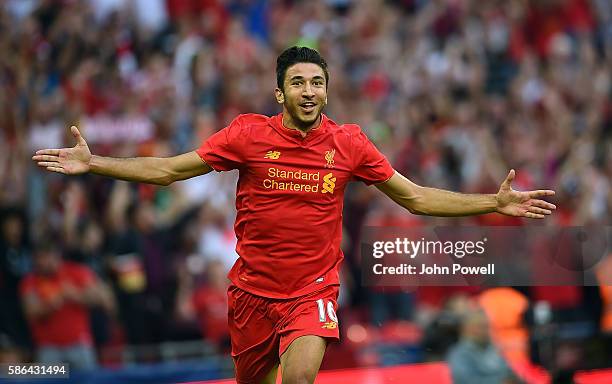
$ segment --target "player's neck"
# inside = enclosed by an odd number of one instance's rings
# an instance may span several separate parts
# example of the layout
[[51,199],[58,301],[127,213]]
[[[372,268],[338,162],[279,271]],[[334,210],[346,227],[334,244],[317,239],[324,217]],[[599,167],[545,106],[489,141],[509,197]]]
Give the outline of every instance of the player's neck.
[[318,128],[321,123],[322,119],[321,113],[318,117],[313,123],[309,124],[301,124],[292,119],[290,115],[286,113],[283,113],[282,122],[283,126],[289,129],[297,130],[304,138],[312,129]]

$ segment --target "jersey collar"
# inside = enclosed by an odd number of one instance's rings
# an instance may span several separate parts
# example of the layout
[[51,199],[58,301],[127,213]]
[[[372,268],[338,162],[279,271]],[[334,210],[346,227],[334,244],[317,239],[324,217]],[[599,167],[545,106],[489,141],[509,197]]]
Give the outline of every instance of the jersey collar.
[[328,124],[329,120],[325,114],[321,114],[321,120],[319,126],[310,130],[305,137],[302,137],[301,133],[295,129],[291,129],[284,126],[282,120],[283,114],[279,113],[270,119],[270,125],[280,134],[284,137],[290,140],[295,142],[302,143],[307,142],[323,134],[327,129]]

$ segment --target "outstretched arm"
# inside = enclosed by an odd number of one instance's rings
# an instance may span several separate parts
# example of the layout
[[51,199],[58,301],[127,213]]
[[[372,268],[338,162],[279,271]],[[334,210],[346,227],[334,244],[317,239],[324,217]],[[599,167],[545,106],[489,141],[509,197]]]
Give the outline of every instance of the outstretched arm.
[[197,153],[191,152],[168,158],[149,157],[127,158],[114,158],[92,155],[86,142],[76,127],[72,126],[71,131],[78,143],[72,148],[38,150],[32,158],[40,166],[50,171],[70,175],[75,175],[89,172],[122,180],[162,185],[168,185],[173,182],[205,174],[211,171],[211,167],[201,160]]
[[496,212],[511,216],[516,216],[541,219],[550,214],[556,207],[552,204],[538,198],[555,195],[553,190],[539,190],[523,192],[516,191],[511,188],[511,183],[515,176],[515,171],[511,170],[502,184],[497,194],[465,194],[419,186],[397,172],[386,182],[376,185],[379,189],[397,203],[415,214],[434,216],[466,216]]

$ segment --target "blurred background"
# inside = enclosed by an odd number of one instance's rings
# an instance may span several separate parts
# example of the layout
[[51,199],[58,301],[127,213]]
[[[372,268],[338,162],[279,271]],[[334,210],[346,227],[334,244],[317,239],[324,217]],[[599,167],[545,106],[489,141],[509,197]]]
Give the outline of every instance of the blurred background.
[[192,150],[240,113],[276,114],[281,111],[274,99],[276,55],[294,43],[319,49],[330,65],[329,104],[325,113],[338,123],[357,122],[399,171],[418,184],[473,193],[494,193],[510,168],[518,170],[514,189],[554,188],[557,211],[542,223],[493,215],[456,219],[418,217],[399,210],[376,189],[354,184],[346,192],[343,282],[339,309],[342,343],[330,346],[322,368],[374,367],[445,360],[458,384],[463,373],[455,367],[480,368],[461,359],[472,358],[469,342],[485,346],[486,356],[501,357],[502,363],[488,367],[498,382],[570,382],[574,371],[612,366],[612,287],[480,287],[365,288],[361,283],[358,246],[363,225],[426,226],[430,225],[609,226],[612,213],[612,3],[607,0],[87,0],[3,0],[0,7],[0,362],[70,361],[73,370],[95,370],[97,377],[131,378],[176,381],[232,377],[226,314],[226,274],[236,258],[233,228],[236,173],[213,174],[163,187],[125,183],[91,175],[67,177],[38,170],[30,158],[37,149],[74,146],[68,127],[77,124],[95,154],[113,156],[170,156]]

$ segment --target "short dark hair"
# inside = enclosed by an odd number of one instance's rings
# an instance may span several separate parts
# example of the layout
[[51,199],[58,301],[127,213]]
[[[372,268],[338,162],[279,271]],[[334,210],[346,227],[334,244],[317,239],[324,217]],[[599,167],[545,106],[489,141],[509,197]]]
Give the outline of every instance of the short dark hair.
[[288,68],[297,63],[313,63],[319,65],[324,72],[326,83],[326,88],[329,81],[329,76],[327,63],[323,57],[313,48],[293,46],[286,49],[278,56],[276,68],[277,80],[277,85],[279,89],[283,90],[284,79]]

